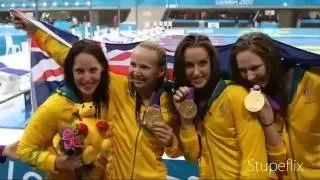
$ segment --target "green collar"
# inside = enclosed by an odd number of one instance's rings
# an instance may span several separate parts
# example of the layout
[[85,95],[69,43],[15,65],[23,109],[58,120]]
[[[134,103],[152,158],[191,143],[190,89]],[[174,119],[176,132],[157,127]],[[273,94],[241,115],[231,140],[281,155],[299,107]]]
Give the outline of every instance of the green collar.
[[304,74],[305,70],[299,67],[295,67],[294,70],[293,74],[293,78],[291,86],[289,90],[289,94],[288,101],[289,105],[291,103],[294,96],[296,92],[297,88],[298,85]]
[[66,85],[63,86],[55,91],[57,92],[57,93],[63,96],[64,96],[70,100],[76,103],[81,103],[80,100],[81,99],[77,96],[72,88]]
[[221,79],[218,83],[216,87],[211,95],[211,97],[209,99],[208,103],[208,107],[209,109],[214,101],[215,100],[217,99],[227,86],[232,83],[232,81],[226,80]]

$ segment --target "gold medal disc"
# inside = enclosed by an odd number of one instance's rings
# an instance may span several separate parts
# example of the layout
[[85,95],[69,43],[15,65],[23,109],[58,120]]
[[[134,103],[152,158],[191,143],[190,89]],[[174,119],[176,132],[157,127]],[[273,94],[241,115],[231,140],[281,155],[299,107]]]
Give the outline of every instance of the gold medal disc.
[[263,107],[265,103],[265,99],[261,92],[262,91],[257,91],[253,90],[245,97],[244,104],[246,109],[251,112],[256,112],[260,111]]
[[161,109],[154,108],[152,107],[148,109],[146,113],[144,118],[144,122],[146,126],[152,127],[153,123],[160,121],[162,121],[162,114],[160,110]]
[[188,100],[188,99],[184,101],[180,104],[179,109],[180,114],[184,117],[182,118],[189,119],[193,119],[196,115],[198,110],[196,105],[192,100]]

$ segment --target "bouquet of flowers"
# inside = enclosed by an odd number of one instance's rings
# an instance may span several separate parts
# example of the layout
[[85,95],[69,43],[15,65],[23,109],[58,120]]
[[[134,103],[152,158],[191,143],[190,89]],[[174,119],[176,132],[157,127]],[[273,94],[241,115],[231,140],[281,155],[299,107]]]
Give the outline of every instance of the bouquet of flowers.
[[[83,131],[79,131],[79,128],[67,127],[60,131],[60,139],[59,146],[60,144],[60,149],[64,154],[69,155],[80,155],[82,152],[83,147],[84,143],[85,134],[83,134]],[[82,124],[80,125],[83,126],[87,129],[86,125]],[[78,127],[80,127],[79,124]]]

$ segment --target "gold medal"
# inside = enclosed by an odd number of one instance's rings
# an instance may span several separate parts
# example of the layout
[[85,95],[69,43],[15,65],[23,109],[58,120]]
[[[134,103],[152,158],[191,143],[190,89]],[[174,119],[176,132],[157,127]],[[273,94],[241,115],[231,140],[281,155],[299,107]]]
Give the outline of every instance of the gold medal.
[[198,110],[196,104],[192,101],[194,100],[187,99],[181,103],[179,107],[179,111],[182,117],[182,118],[187,119],[193,119],[196,115]]
[[265,103],[265,99],[260,90],[251,90],[249,94],[245,97],[244,104],[245,108],[249,111],[252,112],[256,112],[260,111],[263,107]]
[[162,121],[163,117],[162,118],[162,114],[160,110],[160,98],[161,94],[163,91],[163,89],[159,88],[153,96],[152,101],[152,106],[147,108],[145,113],[144,118],[143,125],[144,125],[149,128],[151,128],[155,122],[157,122]]
[[148,127],[152,127],[153,125],[153,123],[157,122],[162,121],[162,114],[159,108],[151,107],[149,108],[148,108],[145,114],[144,119],[144,125],[146,125]]

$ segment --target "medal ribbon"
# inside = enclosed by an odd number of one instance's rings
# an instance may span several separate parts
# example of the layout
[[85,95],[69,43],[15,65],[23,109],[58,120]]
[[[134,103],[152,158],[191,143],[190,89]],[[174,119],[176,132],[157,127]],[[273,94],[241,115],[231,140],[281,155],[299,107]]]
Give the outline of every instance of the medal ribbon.
[[160,109],[160,98],[163,91],[162,87],[161,89],[160,87],[153,96],[152,101],[151,103],[153,108]]
[[277,101],[272,99],[270,96],[267,96],[267,99],[270,104],[271,107],[273,111],[279,113],[281,109],[279,103],[277,103]]
[[186,99],[191,100],[195,99],[194,98],[194,88],[193,87],[189,87],[189,91],[186,97]]

